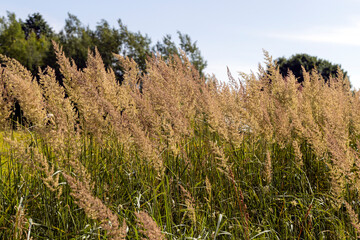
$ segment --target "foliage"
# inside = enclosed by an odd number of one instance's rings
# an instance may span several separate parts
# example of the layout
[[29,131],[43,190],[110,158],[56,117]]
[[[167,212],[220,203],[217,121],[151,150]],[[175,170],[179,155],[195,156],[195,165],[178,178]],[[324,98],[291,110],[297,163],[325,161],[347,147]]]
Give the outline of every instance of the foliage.
[[33,14],[28,16],[28,17],[24,23],[22,23],[22,28],[25,34],[26,40],[30,35],[33,31],[38,39],[42,37],[43,36],[45,36],[49,38],[54,34],[53,31],[47,23],[43,18],[41,14],[37,13]]
[[78,67],[83,69],[86,65],[86,61],[89,48],[92,46],[91,30],[87,27],[84,27],[78,18],[74,15],[68,13],[68,19],[65,20],[66,23],[64,28],[59,34],[59,41],[64,47],[64,51],[66,51],[69,57],[73,58]]
[[[185,52],[186,56],[190,59],[190,61],[196,69],[198,69],[201,75],[203,76],[203,71],[206,67],[207,66],[207,62],[205,61],[201,55],[200,51],[196,44],[196,42],[192,43],[190,36],[186,34],[182,34],[179,30],[178,32],[178,36],[180,40],[180,46],[181,50]],[[179,48],[176,47],[176,43],[172,40],[171,35],[167,35],[163,38],[162,42],[157,42],[157,43],[154,49],[162,55],[165,59],[175,54],[180,56]]]
[[341,69],[341,65],[336,64],[332,64],[332,63],[326,60],[317,58],[317,57],[306,54],[296,54],[287,59],[283,57],[276,59],[276,64],[278,65],[280,72],[283,76],[287,76],[289,69],[293,73],[300,83],[304,81],[303,76],[304,69],[306,72],[310,72],[315,69],[316,69],[326,81],[331,77],[329,76],[335,77],[338,71],[338,67],[342,72],[346,78],[347,74],[343,69]]
[[[34,25],[30,25],[32,22],[27,22],[26,24],[22,25],[21,21],[18,21],[13,13],[8,13],[7,19],[3,17],[0,20],[0,53],[12,58],[16,59],[27,68],[34,74],[37,73],[39,67],[44,68],[47,64],[46,59],[51,45],[50,41],[45,34],[41,35],[38,31],[33,31],[29,29],[33,28],[37,29]],[[27,29],[24,33],[23,26],[27,26]]]
[[25,21],[17,20],[14,13],[8,13],[7,20],[4,16],[0,21],[0,53],[16,59],[23,65],[29,69],[34,75],[37,75],[39,66],[43,71],[47,65],[56,70],[58,80],[62,81],[56,62],[56,58],[53,51],[50,47],[52,39],[61,44],[67,56],[73,59],[79,68],[85,68],[89,50],[95,52],[95,45],[101,56],[106,67],[113,69],[118,80],[122,82],[123,76],[123,69],[115,62],[117,61],[113,54],[120,54],[134,59],[143,73],[146,68],[146,60],[159,50],[167,59],[172,54],[180,54],[177,48],[181,48],[188,56],[196,68],[202,75],[207,63],[203,58],[198,47],[195,42],[193,43],[188,35],[179,33],[180,46],[178,46],[172,41],[174,51],[165,52],[160,50],[169,47],[164,43],[158,42],[156,46],[151,46],[151,40],[148,36],[138,32],[133,32],[129,30],[127,26],[123,24],[121,20],[118,20],[118,28],[111,27],[107,21],[101,20],[93,30],[86,26],[74,15],[69,13],[64,27],[59,33],[55,33],[52,29],[38,12],[28,16]]
[[[55,43],[55,53],[63,79],[63,86],[57,83],[54,70],[48,68],[40,74],[39,81],[34,81],[31,74],[15,60],[2,56],[0,87],[0,118],[2,131],[0,161],[0,239],[7,239],[100,239],[190,239],[356,239],[359,235],[359,176],[360,91],[351,92],[345,76],[340,72],[325,83],[318,72],[304,72],[304,82],[300,85],[293,74],[283,77],[266,54],[268,69],[261,69],[258,75],[245,75],[238,81],[231,77],[229,83],[222,83],[214,79],[203,79],[184,53],[165,59],[160,55],[153,55],[146,64],[146,74],[141,74],[135,60],[119,55],[115,55],[124,72],[124,82],[120,86],[113,71],[106,69],[99,52],[89,53],[85,68],[81,71]],[[17,101],[23,111],[16,131],[9,127],[13,103]]]

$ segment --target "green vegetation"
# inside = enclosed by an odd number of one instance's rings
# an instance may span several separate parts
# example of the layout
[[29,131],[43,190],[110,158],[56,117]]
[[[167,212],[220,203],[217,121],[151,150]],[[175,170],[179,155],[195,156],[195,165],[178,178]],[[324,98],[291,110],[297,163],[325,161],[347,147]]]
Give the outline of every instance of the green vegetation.
[[340,68],[343,73],[346,78],[347,74],[343,69],[341,69],[341,65],[335,64],[323,59],[318,59],[317,57],[306,54],[296,54],[287,59],[283,57],[276,59],[276,63],[279,67],[279,70],[282,75],[285,76],[288,74],[288,70],[292,72],[300,83],[304,81],[303,76],[303,71],[310,72],[315,69],[319,72],[322,77],[327,81],[330,76],[335,77]]
[[[344,75],[340,72],[325,83],[317,72],[303,72],[304,80],[301,86],[292,74],[283,77],[266,54],[268,69],[260,69],[258,76],[249,75],[238,81],[230,77],[230,84],[221,83],[214,79],[204,79],[183,53],[165,59],[156,54],[147,60],[145,74],[140,74],[139,65],[132,59],[116,55],[119,66],[124,70],[124,81],[119,84],[113,71],[107,70],[98,51],[87,56],[86,66],[82,71],[67,58],[61,49],[55,43],[55,55],[60,68],[63,85],[58,84],[54,69],[48,68],[39,74],[38,82],[19,62],[1,55],[0,102],[1,143],[0,190],[0,239],[7,239],[270,239],[356,239],[359,235],[359,176],[360,92],[352,92]],[[17,103],[22,113],[14,124],[12,117]]]
[[8,13],[9,16],[0,18],[0,53],[17,60],[24,66],[31,71],[33,75],[37,75],[40,67],[43,71],[48,65],[56,70],[58,80],[61,80],[55,56],[51,46],[51,40],[61,44],[66,55],[73,59],[79,68],[85,68],[88,54],[88,50],[94,51],[96,46],[101,56],[106,67],[113,69],[118,80],[122,82],[123,76],[123,70],[116,62],[116,58],[112,55],[115,53],[133,58],[143,72],[146,68],[145,63],[148,57],[159,52],[164,58],[168,58],[173,54],[180,54],[179,49],[185,52],[187,56],[198,71],[202,75],[207,64],[203,57],[196,43],[192,41],[189,35],[178,32],[179,44],[177,44],[172,40],[170,35],[167,35],[160,41],[153,45],[150,37],[139,32],[131,32],[126,25],[125,26],[119,18],[118,23],[118,28],[111,27],[107,21],[103,20],[98,23],[94,31],[83,24],[75,15],[69,14],[64,27],[59,33],[55,33],[39,13],[35,13],[31,15],[24,21],[17,19],[14,13]]

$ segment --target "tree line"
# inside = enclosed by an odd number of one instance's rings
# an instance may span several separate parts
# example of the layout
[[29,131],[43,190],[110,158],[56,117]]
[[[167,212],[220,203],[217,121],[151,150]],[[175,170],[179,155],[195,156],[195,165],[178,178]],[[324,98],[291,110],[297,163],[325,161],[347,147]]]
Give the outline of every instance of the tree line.
[[[112,68],[117,78],[121,83],[123,71],[120,66],[116,63],[116,58],[112,55],[115,53],[132,58],[138,64],[140,71],[145,71],[147,58],[153,54],[158,54],[165,59],[167,59],[174,54],[180,55],[180,48],[199,72],[200,76],[204,76],[204,70],[207,66],[207,62],[202,55],[196,41],[192,41],[189,35],[177,32],[178,44],[173,40],[172,36],[168,34],[164,36],[162,40],[153,44],[151,38],[146,34],[129,30],[127,26],[119,19],[117,23],[117,27],[113,27],[105,20],[101,20],[94,29],[84,25],[75,15],[69,13],[62,30],[56,33],[39,12],[28,15],[26,20],[17,19],[15,13],[8,12],[7,17],[0,17],[0,54],[16,59],[36,76],[39,70],[43,70],[48,66],[52,67],[56,71],[59,81],[61,81],[60,73],[57,66],[55,54],[52,47],[52,41],[56,42],[63,47],[63,50],[67,56],[73,60],[80,69],[85,67],[89,50],[93,51],[97,48],[107,68]],[[342,69],[340,65],[306,54],[296,54],[287,59],[282,57],[275,60],[281,74],[284,76],[291,70],[300,83],[303,81],[302,73],[302,65],[307,72],[313,69],[317,69],[325,81],[331,76],[335,76],[339,67],[347,77],[347,72]]]
[[159,54],[166,60],[171,54],[180,54],[180,49],[184,52],[194,66],[202,77],[207,63],[201,54],[196,41],[192,41],[188,34],[184,34],[178,31],[178,45],[173,39],[171,35],[164,36],[162,40],[153,45],[150,36],[137,32],[130,31],[126,25],[119,19],[117,27],[113,27],[105,20],[101,20],[94,29],[84,25],[75,15],[69,13],[62,30],[57,33],[48,24],[40,13],[30,14],[26,20],[17,19],[15,13],[8,12],[7,17],[0,17],[0,53],[17,60],[36,76],[39,70],[49,66],[57,70],[56,58],[52,46],[52,41],[56,42],[63,47],[63,50],[69,58],[73,59],[76,64],[79,68],[85,68],[89,49],[92,52],[97,48],[101,56],[106,67],[114,70],[117,79],[122,80],[122,70],[118,64],[116,64],[116,58],[112,55],[115,53],[132,58],[138,65],[140,70],[144,71],[147,58],[153,54]]

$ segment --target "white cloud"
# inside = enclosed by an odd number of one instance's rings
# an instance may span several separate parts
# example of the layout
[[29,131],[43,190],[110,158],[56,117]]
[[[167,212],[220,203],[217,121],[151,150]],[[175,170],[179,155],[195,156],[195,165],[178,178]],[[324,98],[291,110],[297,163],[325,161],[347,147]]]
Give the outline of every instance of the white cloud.
[[315,27],[311,28],[308,30],[301,32],[298,31],[290,33],[279,33],[271,34],[268,36],[282,39],[289,40],[304,41],[318,43],[326,43],[346,45],[356,46],[360,46],[360,18],[353,18],[350,25],[344,26],[339,26],[329,27],[331,26]]

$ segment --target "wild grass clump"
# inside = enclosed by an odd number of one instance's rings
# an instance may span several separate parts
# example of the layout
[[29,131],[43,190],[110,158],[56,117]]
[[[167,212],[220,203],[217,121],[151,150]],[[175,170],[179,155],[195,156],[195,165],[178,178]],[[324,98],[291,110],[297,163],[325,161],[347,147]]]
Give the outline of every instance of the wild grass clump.
[[106,69],[98,52],[89,53],[87,68],[80,69],[63,54],[61,47],[53,43],[62,77],[60,85],[53,69],[47,68],[36,79],[15,60],[1,56],[0,99],[1,148],[0,163],[0,239],[7,239],[265,239],[356,239],[359,235],[359,180],[360,92],[350,90],[349,82],[339,70],[337,77],[325,82],[316,71],[304,72],[304,82],[299,84],[291,71],[284,79],[269,55],[265,53],[267,69],[259,68],[258,74],[242,75],[238,81],[229,73],[229,83],[223,83],[214,78],[203,78],[183,54],[165,60],[155,55],[148,59],[146,71],[141,71],[134,60],[115,55],[124,71],[123,82],[119,84],[113,71]]

